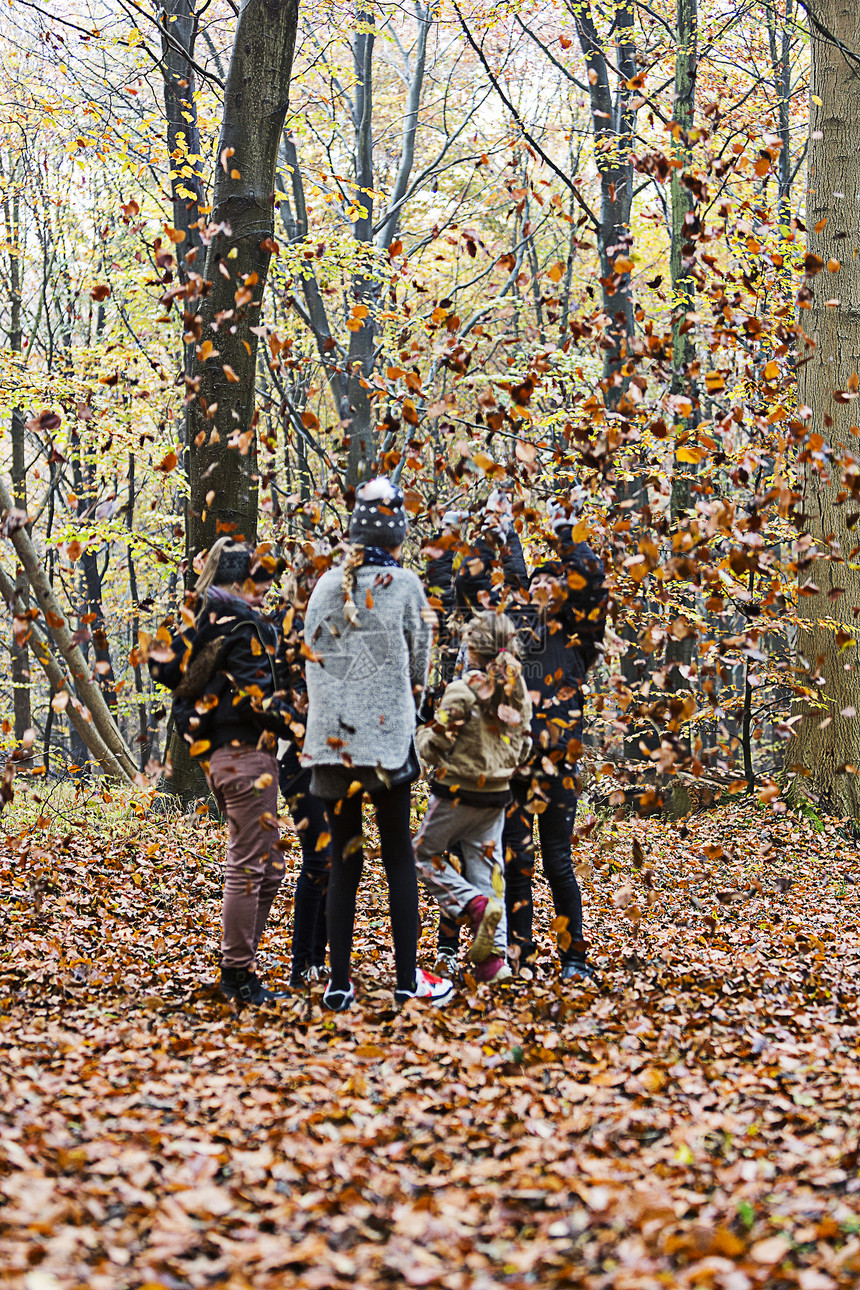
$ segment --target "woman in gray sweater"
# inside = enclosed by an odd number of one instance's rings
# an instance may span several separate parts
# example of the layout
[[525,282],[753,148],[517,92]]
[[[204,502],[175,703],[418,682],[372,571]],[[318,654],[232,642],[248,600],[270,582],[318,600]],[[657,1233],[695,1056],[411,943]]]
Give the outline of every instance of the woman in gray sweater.
[[402,568],[399,559],[407,529],[403,492],[383,476],[359,487],[349,530],[351,545],[342,564],[322,575],[308,603],[305,621],[307,656],[308,716],[302,761],[313,768],[311,792],[325,801],[332,842],[332,863],[327,900],[331,977],[323,997],[327,1007],[337,1012],[350,1007],[356,994],[349,976],[357,892],[363,868],[362,802],[365,791],[374,805],[388,887],[397,979],[395,997],[399,1004],[416,997],[439,1003],[454,993],[452,983],[417,969],[418,889],[410,829],[411,785],[420,773],[413,746],[417,705],[427,681],[435,618],[416,574]]

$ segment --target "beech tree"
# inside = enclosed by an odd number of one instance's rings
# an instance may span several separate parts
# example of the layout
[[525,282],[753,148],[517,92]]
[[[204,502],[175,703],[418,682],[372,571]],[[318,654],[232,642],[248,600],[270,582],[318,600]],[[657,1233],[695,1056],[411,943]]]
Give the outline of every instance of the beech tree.
[[801,319],[804,331],[798,354],[800,414],[808,421],[809,440],[801,454],[802,474],[798,547],[799,595],[798,668],[806,683],[806,697],[797,704],[798,723],[788,759],[799,789],[825,808],[860,819],[860,658],[856,637],[860,582],[856,564],[858,554],[856,500],[860,494],[857,402],[860,361],[860,260],[854,252],[860,243],[860,75],[860,9],[846,0],[815,0],[810,6],[812,61],[810,91],[807,199],[807,285],[801,293]]
[[196,344],[193,373],[188,380],[189,496],[185,540],[189,555],[206,548],[223,532],[254,541],[257,533],[258,491],[255,398],[256,359],[261,319],[260,310],[274,246],[275,167],[287,109],[297,21],[297,0],[247,0],[239,13],[227,79],[203,271],[188,269],[188,282],[170,293],[185,302],[185,336]]

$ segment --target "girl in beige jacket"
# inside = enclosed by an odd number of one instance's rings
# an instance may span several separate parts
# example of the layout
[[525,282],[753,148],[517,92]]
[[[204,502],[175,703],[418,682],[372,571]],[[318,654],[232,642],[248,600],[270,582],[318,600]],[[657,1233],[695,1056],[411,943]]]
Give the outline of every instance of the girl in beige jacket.
[[[504,905],[504,862],[502,840],[511,776],[530,756],[531,703],[514,650],[515,626],[508,616],[489,609],[471,620],[465,631],[468,671],[447,686],[433,722],[419,730],[416,740],[421,758],[431,774],[431,800],[415,842],[416,865],[422,882],[437,901],[445,921],[468,921],[473,938],[468,954],[477,981],[503,981],[512,975],[506,962],[507,932]],[[458,846],[462,859],[457,868],[449,853]]]

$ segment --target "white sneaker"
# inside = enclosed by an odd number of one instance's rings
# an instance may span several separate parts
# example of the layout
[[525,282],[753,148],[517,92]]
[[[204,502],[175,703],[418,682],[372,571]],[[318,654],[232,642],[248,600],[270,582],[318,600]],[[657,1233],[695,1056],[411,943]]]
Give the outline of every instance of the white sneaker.
[[348,1010],[356,998],[353,984],[350,980],[348,990],[338,990],[332,989],[330,980],[323,994],[323,1005],[327,1010],[337,1012]]
[[395,990],[395,1002],[400,1005],[405,1004],[409,999],[416,998],[425,1000],[430,1003],[437,1005],[441,1005],[447,1002],[453,995],[455,991],[454,983],[450,980],[436,976],[419,968],[416,973],[416,987],[414,991]]

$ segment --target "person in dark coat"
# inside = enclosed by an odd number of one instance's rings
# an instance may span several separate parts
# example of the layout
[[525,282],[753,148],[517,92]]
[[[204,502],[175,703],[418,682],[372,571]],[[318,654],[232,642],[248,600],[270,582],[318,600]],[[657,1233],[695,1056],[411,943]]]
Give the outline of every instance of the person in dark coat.
[[460,644],[460,636],[455,619],[455,598],[454,583],[455,561],[460,562],[462,542],[461,527],[466,514],[450,508],[442,517],[441,527],[424,547],[426,563],[424,583],[427,595],[438,616],[437,639],[436,643],[439,663],[437,688],[440,694],[453,678]]
[[225,867],[222,920],[221,993],[239,1003],[263,1004],[281,996],[265,988],[255,971],[257,949],[285,872],[278,831],[276,738],[289,734],[290,708],[279,688],[277,669],[278,631],[259,612],[278,570],[274,558],[224,537],[208,551],[193,593],[189,594],[180,616],[182,625],[168,640],[163,628],[149,652],[149,665],[154,679],[174,691],[173,718],[193,757],[199,758],[218,806],[228,820],[229,838]]
[[[506,896],[510,944],[520,969],[529,969],[538,951],[533,936],[532,880],[535,856],[534,825],[536,816],[543,869],[550,886],[556,915],[567,921],[558,938],[562,979],[593,977],[583,937],[581,894],[572,863],[571,844],[577,803],[576,766],[583,726],[583,686],[588,670],[597,658],[605,627],[604,569],[601,561],[585,542],[574,542],[570,507],[557,502],[550,507],[557,555],[528,574],[518,536],[511,527],[495,545],[482,536],[472,557],[465,559],[455,577],[454,588],[458,605],[485,608],[498,604],[504,592],[506,611],[517,624],[523,674],[533,702],[532,737],[535,748],[529,765],[511,784],[513,801],[508,811],[503,839],[506,857]],[[440,927],[440,956],[436,970],[444,968],[444,956],[456,942],[456,929]],[[503,579],[492,576],[501,567]]]
[[307,685],[302,651],[305,609],[317,577],[311,551],[299,550],[295,554],[282,603],[275,617],[280,639],[277,660],[279,689],[288,697],[290,716],[287,738],[278,741],[279,788],[286,800],[300,843],[302,862],[295,890],[290,985],[295,988],[323,979],[325,968],[327,933],[325,906],[331,858],[324,802],[310,792],[312,770],[301,763],[307,714]]

